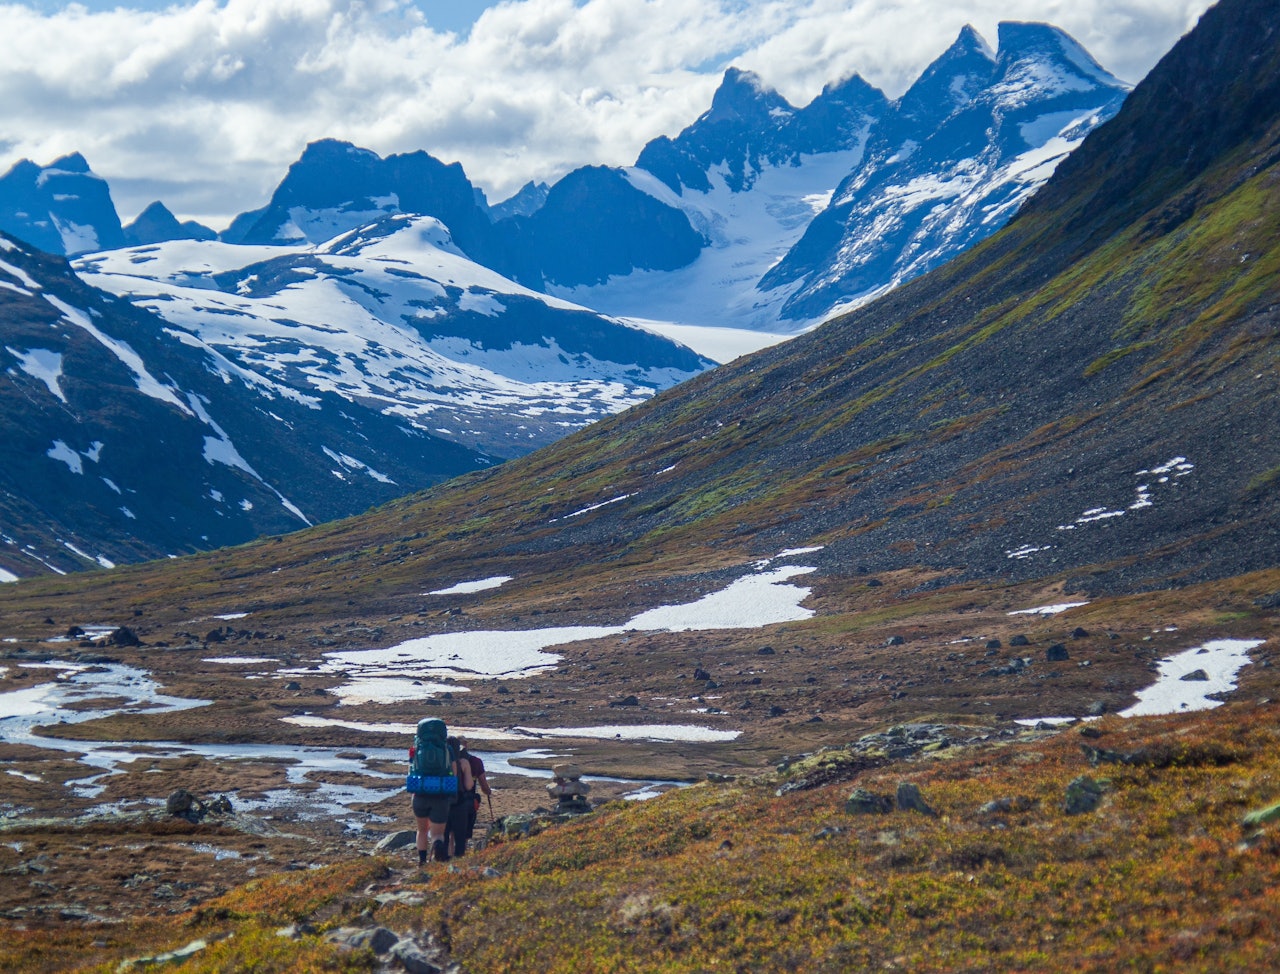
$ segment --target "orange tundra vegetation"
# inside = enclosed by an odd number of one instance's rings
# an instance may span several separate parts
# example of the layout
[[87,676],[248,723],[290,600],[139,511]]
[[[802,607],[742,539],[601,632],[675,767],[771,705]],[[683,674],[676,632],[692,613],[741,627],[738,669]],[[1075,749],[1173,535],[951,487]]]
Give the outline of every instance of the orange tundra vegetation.
[[[359,918],[404,933],[430,934],[465,971],[558,972],[693,971],[1270,971],[1279,969],[1280,837],[1275,826],[1244,827],[1244,815],[1280,802],[1277,706],[1264,699],[1191,715],[1127,720],[1116,717],[1008,742],[944,749],[823,786],[777,794],[807,766],[756,778],[702,783],[642,803],[614,802],[588,817],[492,845],[449,868],[435,867],[423,878],[399,860],[373,857],[305,873],[283,873],[255,881],[182,916],[66,935],[97,940],[97,950],[46,930],[39,937],[5,929],[0,947],[4,970],[115,970],[121,960],[207,938],[212,944],[175,969],[186,971],[377,970],[381,964],[369,950],[343,951],[325,942],[324,933]],[[845,807],[853,787],[892,796],[902,781],[916,785],[935,816],[910,810],[857,815]],[[1084,774],[1100,784],[1103,799],[1092,811],[1069,815],[1063,806],[1067,786]],[[398,886],[420,893],[422,902],[398,903],[374,895]],[[276,936],[277,928],[306,921],[314,931],[294,940]]]

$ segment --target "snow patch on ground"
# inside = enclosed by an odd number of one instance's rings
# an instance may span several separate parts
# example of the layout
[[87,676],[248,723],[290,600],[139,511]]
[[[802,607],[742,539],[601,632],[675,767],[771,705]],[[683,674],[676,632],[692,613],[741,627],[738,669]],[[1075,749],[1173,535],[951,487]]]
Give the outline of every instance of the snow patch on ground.
[[1049,605],[1026,609],[1011,611],[1006,614],[1011,616],[1022,615],[1055,615],[1070,609],[1090,604],[1086,601],[1079,602],[1068,602]]
[[425,594],[434,595],[470,594],[497,588],[511,580],[512,576],[495,576],[488,578],[474,581],[458,583],[450,587],[431,591]]
[[83,474],[83,463],[80,455],[62,440],[56,440],[46,454],[49,458],[64,462],[72,472],[79,475]]
[[771,571],[754,573],[689,604],[663,607],[645,612],[618,626],[584,626],[541,629],[446,633],[415,639],[384,649],[340,651],[326,654],[325,672],[346,672],[353,680],[332,692],[345,697],[347,686],[355,687],[358,681],[380,678],[396,679],[402,689],[405,682],[433,677],[475,677],[518,678],[555,667],[561,658],[548,649],[569,643],[618,635],[630,630],[653,631],[687,631],[754,628],[811,618],[814,612],[800,605],[812,590],[787,583],[791,578],[816,570],[810,567],[786,566]]
[[[1263,644],[1265,639],[1222,639],[1210,641],[1161,660],[1158,665],[1158,679],[1151,686],[1135,692],[1138,702],[1118,712],[1118,716],[1127,718],[1185,713],[1216,708],[1223,702],[1215,698],[1237,689],[1236,679],[1240,670],[1251,663],[1249,652]],[[1078,718],[1068,717],[1018,719],[1019,725],[1034,726],[1039,724],[1058,725],[1075,722]]]
[[742,733],[735,730],[719,730],[693,725],[646,724],[642,725],[606,725],[574,728],[570,727],[539,728],[521,727],[515,728],[539,737],[639,740],[670,742],[709,743],[733,741]]
[[254,657],[214,657],[212,658],[203,658],[201,662],[230,665],[245,665],[275,663],[281,662],[278,658]]
[[62,376],[63,357],[61,353],[50,350],[36,348],[23,352],[7,346],[6,350],[17,358],[19,368],[33,378],[45,384],[51,394],[66,404],[67,400],[59,381]]
[[1243,667],[1250,664],[1249,652],[1263,644],[1264,640],[1221,639],[1208,642],[1160,661],[1158,665],[1159,678],[1154,685],[1136,693],[1139,702],[1118,713],[1123,717],[1158,715],[1210,709],[1220,706],[1222,701],[1210,699],[1210,694],[1223,694],[1236,689],[1236,677]]

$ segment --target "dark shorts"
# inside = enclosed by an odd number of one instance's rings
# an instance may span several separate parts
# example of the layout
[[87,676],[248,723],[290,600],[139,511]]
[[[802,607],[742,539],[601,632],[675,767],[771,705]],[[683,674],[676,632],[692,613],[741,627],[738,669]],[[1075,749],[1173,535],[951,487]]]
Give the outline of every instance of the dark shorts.
[[413,794],[412,799],[412,809],[416,818],[427,818],[432,824],[444,824],[448,821],[453,795],[441,795]]

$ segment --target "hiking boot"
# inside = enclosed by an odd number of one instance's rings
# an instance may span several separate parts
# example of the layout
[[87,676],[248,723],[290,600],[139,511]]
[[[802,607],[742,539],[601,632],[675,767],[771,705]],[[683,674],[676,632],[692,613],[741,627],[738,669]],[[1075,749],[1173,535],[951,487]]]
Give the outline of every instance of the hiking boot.
[[438,862],[446,862],[449,858],[446,846],[443,840],[438,839],[433,842],[433,847],[432,851],[434,860]]

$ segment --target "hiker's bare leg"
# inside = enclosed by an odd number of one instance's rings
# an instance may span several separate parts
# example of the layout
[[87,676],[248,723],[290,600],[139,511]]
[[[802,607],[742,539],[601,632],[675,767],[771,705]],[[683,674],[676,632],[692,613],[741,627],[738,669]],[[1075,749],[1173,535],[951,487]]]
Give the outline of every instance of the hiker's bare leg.
[[430,830],[431,824],[427,818],[415,816],[417,829],[416,842],[416,849],[420,852],[430,851],[431,846]]

